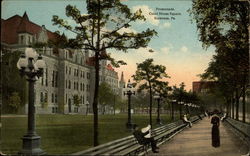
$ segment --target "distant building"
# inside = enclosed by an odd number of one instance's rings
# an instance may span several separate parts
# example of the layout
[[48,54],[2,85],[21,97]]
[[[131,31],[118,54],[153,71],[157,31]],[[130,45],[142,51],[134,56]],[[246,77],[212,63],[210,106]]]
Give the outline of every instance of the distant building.
[[[89,52],[84,50],[65,48],[67,49],[52,48],[45,46],[41,48],[36,48],[36,51],[42,55],[46,64],[46,68],[43,75],[35,85],[35,105],[37,113],[55,113],[59,112],[68,113],[84,113],[89,105],[90,109],[93,101],[94,87],[95,80],[94,82],[95,71],[93,61],[93,57],[89,57]],[[0,49],[2,53],[6,49],[11,52],[18,51],[24,51],[27,47],[36,43],[46,43],[50,40],[55,41],[59,35],[46,29],[44,25],[40,26],[29,20],[28,16],[25,11],[24,16],[15,15],[5,20],[1,18],[1,46],[5,47]],[[107,61],[101,61],[100,78],[100,82],[103,81],[107,82],[115,92],[120,92],[118,74]],[[78,107],[74,101],[74,96],[81,100]]]
[[193,92],[198,93],[207,93],[213,88],[216,86],[216,82],[214,81],[196,81],[192,83]]

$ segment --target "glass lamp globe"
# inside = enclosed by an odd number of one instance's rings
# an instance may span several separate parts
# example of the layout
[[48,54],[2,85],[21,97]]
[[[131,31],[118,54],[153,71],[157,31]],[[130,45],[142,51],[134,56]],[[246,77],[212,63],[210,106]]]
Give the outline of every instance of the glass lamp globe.
[[44,69],[46,65],[43,59],[42,58],[41,53],[38,57],[37,62],[36,60],[35,66],[39,69]]
[[37,56],[37,55],[36,51],[32,48],[26,48],[25,50],[25,54],[27,58],[35,59]]
[[28,61],[24,54],[21,54],[21,55],[17,63],[17,67],[19,70],[27,67],[28,65]]

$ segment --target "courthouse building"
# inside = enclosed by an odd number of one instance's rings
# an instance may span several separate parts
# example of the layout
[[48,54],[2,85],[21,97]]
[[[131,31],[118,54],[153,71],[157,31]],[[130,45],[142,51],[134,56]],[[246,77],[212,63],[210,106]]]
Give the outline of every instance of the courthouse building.
[[[92,55],[89,51],[76,49],[67,49],[69,48],[62,49],[47,47],[36,48],[36,51],[42,55],[46,65],[43,76],[35,83],[35,105],[37,113],[55,113],[59,112],[68,113],[85,113],[87,109],[91,110],[91,105],[93,101],[94,79],[95,73],[93,63],[93,59]],[[46,43],[50,40],[56,40],[58,34],[52,32],[46,29],[44,25],[41,26],[36,24],[29,20],[28,16],[25,11],[23,16],[16,15],[6,19],[1,19],[1,45],[8,49],[12,52],[17,51],[24,51],[27,47],[36,43]],[[119,93],[123,86],[119,85],[118,73],[114,69],[107,61],[102,61],[100,71],[100,82],[107,82],[111,87],[114,92]],[[75,99],[78,99],[79,104],[75,104]]]

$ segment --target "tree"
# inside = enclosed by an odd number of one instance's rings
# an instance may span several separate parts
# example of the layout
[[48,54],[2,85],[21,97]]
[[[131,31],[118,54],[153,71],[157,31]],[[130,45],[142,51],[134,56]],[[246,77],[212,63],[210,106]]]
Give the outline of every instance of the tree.
[[139,89],[139,91],[144,90],[148,90],[149,92],[150,97],[150,101],[149,105],[150,109],[149,108],[150,120],[149,120],[151,127],[152,125],[152,95],[154,90],[155,92],[157,88],[153,88],[160,84],[168,84],[165,82],[159,82],[164,78],[169,78],[169,77],[166,72],[166,67],[162,65],[154,65],[153,63],[153,59],[146,59],[144,62],[137,64],[137,69],[135,75],[132,76],[136,82],[137,83],[143,82],[142,83],[144,84],[140,84]]
[[112,105],[114,99],[113,99],[115,94],[113,92],[109,84],[105,82],[103,82],[100,84],[99,97],[99,104],[102,106],[103,110],[103,115],[105,112],[105,108],[107,105],[111,106],[111,103]]
[[249,3],[246,1],[244,2],[232,0],[225,1],[225,0],[198,0],[193,2],[192,8],[190,12],[196,22],[200,40],[203,42],[203,46],[206,48],[213,44],[216,48],[216,55],[210,64],[208,70],[203,74],[203,78],[215,78],[219,85],[225,97],[226,101],[230,101],[228,97],[233,97],[234,100],[230,100],[236,102],[236,119],[239,119],[238,108],[239,110],[239,99],[242,95],[243,99],[243,121],[245,121],[245,97],[246,87],[249,77],[248,78],[249,68],[249,44],[248,40],[249,38],[248,34],[249,20]]
[[125,52],[129,49],[137,49],[141,47],[146,47],[151,40],[152,36],[156,35],[156,31],[148,29],[139,33],[128,32],[122,33],[121,31],[122,29],[131,27],[131,23],[140,20],[145,20],[141,10],[139,10],[135,13],[131,13],[130,9],[125,5],[119,2],[121,0],[87,0],[87,14],[83,14],[74,6],[68,5],[66,8],[66,16],[69,17],[75,21],[75,25],[73,26],[69,25],[66,20],[64,20],[55,15],[54,15],[52,20],[54,25],[57,25],[66,29],[76,34],[76,38],[69,40],[73,48],[81,48],[92,51],[95,55],[95,84],[93,105],[94,121],[93,127],[94,129],[94,146],[98,146],[98,107],[97,107],[99,99],[98,95],[99,91],[99,63],[101,59],[107,59],[111,60],[114,65],[118,66],[125,63],[122,61],[116,61],[105,53],[107,49],[113,49],[120,50]]
[[73,96],[73,101],[75,106],[78,107],[79,107],[81,102],[81,98],[76,94],[74,95]]
[[21,99],[18,93],[19,92],[13,92],[9,99],[9,104],[11,108],[12,108],[15,113],[16,113],[21,106]]
[[2,46],[1,49],[3,54],[2,59],[1,67],[2,73],[1,71],[2,95],[3,104],[2,111],[4,113],[13,113],[13,110],[9,102],[10,97],[14,92],[18,93],[18,94],[21,99],[21,107],[17,107],[19,108],[23,107],[26,104],[27,100],[27,89],[26,82],[25,78],[22,78],[19,74],[18,67],[17,69],[16,64],[21,55],[21,51],[9,51]]

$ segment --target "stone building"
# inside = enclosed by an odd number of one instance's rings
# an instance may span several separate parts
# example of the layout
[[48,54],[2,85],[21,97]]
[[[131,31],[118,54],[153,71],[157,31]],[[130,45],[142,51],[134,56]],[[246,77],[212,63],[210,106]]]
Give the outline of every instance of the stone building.
[[[93,100],[94,82],[94,67],[91,63],[91,57],[88,51],[76,49],[64,49],[52,48],[45,46],[41,48],[36,48],[37,53],[41,53],[46,64],[46,68],[42,77],[35,83],[35,104],[37,113],[86,113],[87,110],[91,108],[91,104]],[[24,16],[15,15],[5,20],[1,18],[1,45],[13,52],[18,50],[23,51],[27,47],[36,43],[46,43],[50,40],[56,40],[58,34],[52,32],[46,29],[44,25],[40,26],[29,20],[28,16],[25,11]],[[119,92],[119,83],[118,74],[108,62],[104,60],[101,64],[100,77],[100,81],[104,81],[111,85],[112,91]],[[3,47],[0,51],[4,53]]]

